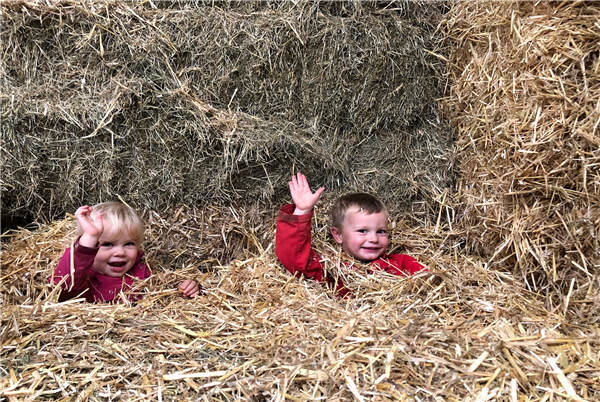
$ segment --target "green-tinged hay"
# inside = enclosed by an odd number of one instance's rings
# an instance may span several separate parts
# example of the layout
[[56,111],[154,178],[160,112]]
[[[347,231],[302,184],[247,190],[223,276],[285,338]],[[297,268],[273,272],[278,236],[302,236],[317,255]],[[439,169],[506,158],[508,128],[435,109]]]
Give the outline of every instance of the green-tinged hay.
[[394,205],[406,205],[450,184],[449,161],[452,132],[438,117],[436,99],[442,95],[443,60],[432,53],[440,39],[433,34],[443,6],[408,2],[333,3],[321,2],[77,2],[64,1],[42,2],[1,2],[2,38],[4,49],[0,72],[2,76],[2,214],[50,219],[75,210],[80,205],[115,199],[119,195],[140,209],[163,210],[181,205],[278,205],[288,196],[287,181],[298,169],[331,191],[375,191]]
[[[409,243],[416,237],[429,244],[418,257],[431,271],[409,278],[381,274],[366,275],[361,270],[340,268],[355,297],[339,300],[320,284],[291,276],[277,261],[271,249],[231,263],[210,274],[200,274],[194,266],[174,272],[164,270],[149,251],[148,261],[154,276],[138,286],[145,296],[138,304],[88,304],[77,300],[58,304],[46,281],[72,235],[71,219],[40,226],[39,230],[12,232],[12,241],[3,243],[1,295],[1,397],[19,401],[76,396],[81,400],[137,400],[160,399],[164,401],[287,399],[364,400],[479,400],[520,398],[582,401],[600,398],[600,338],[597,311],[600,306],[598,295],[575,294],[550,310],[537,294],[529,292],[513,273],[490,270],[482,260],[456,254],[446,235],[436,234],[434,225],[413,230],[392,230],[392,237],[399,243]],[[194,300],[183,299],[175,288],[185,276],[197,279],[206,291]],[[316,246],[334,265],[341,257],[330,243],[316,239]],[[179,247],[194,250],[196,243],[180,236]],[[160,223],[157,213],[147,233],[159,233]],[[181,210],[177,219],[195,221]],[[210,209],[195,214],[211,215]]]
[[566,295],[579,288],[584,292],[593,292],[589,285],[600,273],[600,108],[600,61],[599,57],[600,29],[598,25],[599,6],[593,2],[562,3],[542,2],[462,2],[454,4],[445,24],[447,33],[454,44],[450,62],[452,83],[448,97],[444,101],[446,116],[455,123],[458,135],[456,165],[459,182],[457,198],[466,247],[485,256],[495,268],[518,272],[530,290],[555,298],[558,293]]

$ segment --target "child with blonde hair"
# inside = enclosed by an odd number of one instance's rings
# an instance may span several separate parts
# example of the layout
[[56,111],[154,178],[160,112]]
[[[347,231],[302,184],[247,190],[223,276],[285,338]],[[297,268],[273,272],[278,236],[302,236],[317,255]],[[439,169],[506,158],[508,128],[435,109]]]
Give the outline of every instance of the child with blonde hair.
[[[49,283],[56,285],[61,284],[60,302],[82,296],[89,302],[112,302],[122,290],[126,291],[132,288],[134,280],[143,280],[151,276],[150,270],[142,261],[143,252],[140,248],[144,232],[142,222],[133,209],[124,204],[116,202],[107,202],[90,207],[86,205],[78,208],[75,214],[78,227],[78,237],[70,248],[66,250],[53,274],[49,279]],[[199,287],[195,281],[187,279],[179,287],[185,297],[196,297],[199,293]],[[140,296],[131,294],[129,298],[133,301],[139,300]]]
[[[367,193],[353,193],[338,198],[333,207],[331,234],[346,254],[357,262],[366,264],[369,272],[381,270],[394,275],[411,275],[426,269],[412,257],[404,254],[386,254],[388,243],[388,216],[387,207],[377,198]],[[320,188],[313,193],[310,189],[306,177],[299,172],[289,183],[291,193],[294,204],[284,205],[277,215],[276,254],[283,265],[290,273],[326,283],[335,288],[338,296],[343,297],[349,295],[349,290],[339,281],[335,284],[333,278],[326,276],[322,259],[311,246],[311,227],[314,206],[325,188]]]

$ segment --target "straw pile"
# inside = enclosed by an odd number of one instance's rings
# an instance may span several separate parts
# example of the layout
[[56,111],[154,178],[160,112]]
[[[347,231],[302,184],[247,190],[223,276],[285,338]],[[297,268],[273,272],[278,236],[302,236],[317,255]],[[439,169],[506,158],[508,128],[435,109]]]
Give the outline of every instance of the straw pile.
[[466,231],[466,247],[488,258],[492,268],[511,269],[525,281],[529,290],[548,296],[548,309],[563,302],[557,295],[585,298],[599,289],[600,257],[600,43],[599,6],[594,3],[486,3],[482,5],[465,2],[455,5],[447,26],[457,48],[451,59],[453,86],[445,102],[447,114],[457,126],[458,136],[457,174],[460,178],[458,198],[462,204],[461,217]]
[[[73,231],[74,222],[70,219],[40,227],[36,232],[19,231],[3,251],[2,308],[2,364],[1,395],[7,401],[46,400],[50,398],[67,401],[134,400],[190,401],[203,400],[395,400],[460,401],[517,400],[525,395],[532,400],[596,400],[600,395],[600,331],[581,324],[596,319],[600,300],[573,300],[569,306],[551,311],[511,273],[489,271],[479,260],[458,255],[445,235],[432,235],[431,229],[408,230],[405,220],[394,220],[393,247],[412,246],[415,256],[432,270],[414,278],[366,275],[362,269],[342,270],[356,297],[348,300],[338,300],[314,282],[297,280],[285,272],[268,247],[263,254],[232,262],[214,274],[202,275],[193,268],[164,272],[151,255],[148,259],[155,275],[140,286],[147,294],[139,304],[92,305],[76,301],[56,304],[56,294],[46,287],[46,280]],[[184,300],[175,289],[184,277],[192,277],[202,282],[206,292],[194,300]],[[340,255],[333,251],[327,267],[334,273]],[[578,322],[565,321],[566,310],[580,314]],[[326,222],[319,212],[315,230],[321,234]],[[316,241],[321,252],[331,247],[326,242]]]
[[2,86],[2,214],[50,220],[75,210],[79,205],[115,199],[117,194],[139,209],[164,210],[181,205],[279,205],[288,194],[287,183],[293,171],[301,170],[315,182],[336,191],[363,190],[376,191],[398,206],[423,198],[428,189],[447,186],[451,130],[439,121],[435,99],[441,96],[439,80],[444,62],[430,53],[439,40],[432,36],[441,15],[439,5],[407,2],[392,3],[244,2],[239,3],[189,2],[74,2],[66,1],[36,2],[2,1],[2,42],[5,49],[1,62]]

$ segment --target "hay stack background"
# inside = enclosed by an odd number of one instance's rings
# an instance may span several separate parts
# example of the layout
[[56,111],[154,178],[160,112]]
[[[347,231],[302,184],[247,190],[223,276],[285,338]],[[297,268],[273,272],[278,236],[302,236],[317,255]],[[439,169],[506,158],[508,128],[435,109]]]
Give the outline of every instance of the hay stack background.
[[[339,269],[340,255],[327,239],[327,212],[336,192],[327,194],[317,208],[314,228],[316,247],[323,253],[330,252],[327,267],[334,274],[345,275],[357,298],[339,301],[316,283],[292,278],[273,256],[273,211],[251,203],[243,207],[179,205],[166,211],[146,210],[148,261],[155,275],[140,286],[147,294],[138,305],[89,305],[76,301],[58,304],[46,281],[74,232],[71,218],[4,235],[2,246],[2,372],[0,397],[9,401],[58,399],[66,401],[135,400],[286,400],[520,401],[591,401],[600,399],[600,355],[598,257],[598,147],[591,146],[598,140],[598,32],[595,4],[574,3],[453,3],[438,33],[446,35],[453,52],[431,51],[450,60],[451,86],[443,104],[446,116],[456,124],[458,139],[457,190],[422,186],[415,176],[413,185],[430,196],[391,216],[391,250],[411,253],[431,271],[410,279]],[[261,131],[272,136],[273,118],[212,105],[197,97],[182,104],[180,112],[212,107],[204,117],[215,134],[226,124],[257,121]],[[207,292],[195,300],[183,300],[176,291],[177,283],[189,275],[201,281]],[[342,2],[318,6],[332,18],[349,18],[365,9]],[[11,3],[23,20],[57,7]],[[242,10],[245,17],[279,16],[284,7],[272,11],[253,3]],[[65,3],[65,15],[99,15],[77,4]],[[141,20],[119,4],[109,3],[124,22]],[[421,18],[417,10],[397,2],[396,16]],[[250,131],[230,140],[254,142]],[[144,18],[149,33],[162,21]],[[182,15],[176,4],[165,15]],[[304,150],[310,143],[305,136],[297,142]],[[3,122],[4,142],[12,135]],[[385,20],[390,7],[376,15]],[[222,11],[236,16],[233,6]],[[168,124],[186,124],[186,118]]]
[[63,2],[37,3],[2,2],[2,43],[7,51],[2,56],[3,214],[34,219],[50,219],[75,210],[81,204],[115,199],[117,194],[139,209],[165,210],[182,204],[197,208],[209,204],[278,206],[288,195],[287,182],[293,171],[300,170],[331,191],[367,190],[380,193],[394,205],[405,205],[449,184],[448,170],[452,133],[439,119],[436,101],[442,94],[439,81],[444,62],[428,52],[441,39],[432,35],[441,16],[440,5],[412,3],[373,3],[243,2],[239,3],[185,2]]
[[600,264],[600,30],[598,23],[600,8],[594,3],[566,3],[562,4],[519,2],[480,5],[464,3],[455,7],[447,29],[457,46],[450,63],[453,84],[449,96],[442,104],[458,129],[457,174],[460,178],[457,198],[460,204],[458,217],[466,231],[466,247],[490,260],[491,268],[518,272],[531,290],[547,297],[549,309],[560,301],[554,297],[556,293],[584,298],[598,291]]

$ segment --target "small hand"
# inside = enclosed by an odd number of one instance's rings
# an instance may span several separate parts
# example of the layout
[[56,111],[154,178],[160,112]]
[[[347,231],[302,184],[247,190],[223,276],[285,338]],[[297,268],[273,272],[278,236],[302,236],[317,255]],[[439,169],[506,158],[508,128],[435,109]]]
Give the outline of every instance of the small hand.
[[80,239],[79,243],[85,246],[92,247],[96,247],[98,241],[104,230],[104,225],[102,220],[102,216],[99,212],[92,218],[91,214],[93,210],[93,208],[86,205],[77,209],[75,215],[80,227],[83,231],[83,234]]
[[183,296],[192,298],[199,295],[200,291],[200,289],[198,285],[195,281],[188,279],[183,282],[183,283],[179,285],[179,289],[183,292]]
[[325,190],[324,186],[320,188],[313,193],[311,191],[306,178],[303,174],[297,172],[297,176],[292,176],[292,179],[289,183],[291,195],[296,208],[295,207],[294,215],[302,215],[308,213],[313,209],[321,194]]

